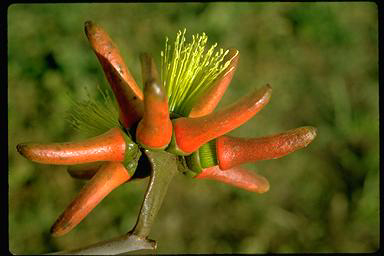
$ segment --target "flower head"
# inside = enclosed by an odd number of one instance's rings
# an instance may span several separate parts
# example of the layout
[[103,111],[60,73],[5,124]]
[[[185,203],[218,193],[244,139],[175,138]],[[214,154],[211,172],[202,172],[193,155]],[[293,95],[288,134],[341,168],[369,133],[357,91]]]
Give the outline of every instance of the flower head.
[[[103,93],[104,103],[99,105],[91,101],[84,103],[75,103],[74,111],[69,118],[75,127],[94,132],[103,130],[103,134],[84,141],[76,142],[46,144],[24,143],[17,146],[17,150],[25,157],[36,162],[48,164],[76,165],[87,163],[92,165],[70,167],[68,171],[72,177],[90,180],[54,224],[51,231],[54,235],[62,235],[68,232],[78,224],[104,197],[118,186],[135,178],[152,176],[143,205],[136,225],[130,234],[145,240],[171,180],[176,169],[197,179],[209,179],[219,181],[246,190],[261,193],[268,191],[269,184],[266,178],[238,166],[244,163],[279,158],[307,146],[316,137],[316,129],[307,126],[260,138],[235,138],[225,134],[246,122],[263,109],[270,100],[272,89],[270,85],[262,86],[226,107],[214,112],[214,110],[230,83],[238,63],[239,53],[236,49],[216,50],[217,43],[206,49],[208,37],[204,34],[192,36],[192,41],[187,43],[185,37],[186,29],[178,32],[173,47],[165,40],[165,48],[161,53],[161,69],[159,73],[153,58],[147,52],[140,55],[143,81],[143,92],[137,85],[124,62],[117,48],[107,33],[99,26],[92,22],[85,22],[85,30],[91,46],[100,62],[115,97],[116,102]],[[152,172],[147,172],[150,165]]]

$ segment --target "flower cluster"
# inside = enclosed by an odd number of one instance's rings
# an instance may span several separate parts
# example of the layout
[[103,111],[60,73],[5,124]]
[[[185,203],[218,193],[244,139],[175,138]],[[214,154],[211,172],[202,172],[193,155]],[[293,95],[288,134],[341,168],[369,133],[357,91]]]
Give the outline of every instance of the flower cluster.
[[46,144],[26,143],[17,145],[18,152],[28,159],[42,164],[72,165],[67,169],[72,177],[90,180],[59,217],[51,229],[52,235],[63,235],[72,229],[106,196],[117,187],[135,178],[148,176],[150,172],[145,172],[142,159],[146,152],[165,151],[177,156],[182,172],[196,179],[209,179],[219,181],[246,190],[261,193],[268,191],[269,186],[268,179],[238,166],[244,163],[281,157],[308,145],[316,137],[316,129],[312,127],[302,127],[278,134],[260,138],[236,138],[226,134],[249,120],[269,102],[272,90],[269,84],[257,89],[230,105],[217,111],[213,111],[228,87],[236,70],[239,58],[239,51],[233,48],[225,51],[221,49],[215,51],[216,43],[206,51],[207,38],[205,34],[193,36],[192,42],[186,43],[185,30],[178,33],[173,48],[166,39],[165,49],[161,53],[161,69],[158,73],[153,57],[146,53],[140,54],[143,85],[143,92],[139,87],[126,66],[117,48],[107,33],[99,26],[89,20],[85,25],[85,31],[91,46],[100,62],[115,97],[118,109],[109,106],[113,105],[113,100],[107,99],[106,107],[100,107],[89,104],[78,104],[72,118],[74,126],[81,126],[85,129],[109,129],[105,133],[87,140],[76,142]]

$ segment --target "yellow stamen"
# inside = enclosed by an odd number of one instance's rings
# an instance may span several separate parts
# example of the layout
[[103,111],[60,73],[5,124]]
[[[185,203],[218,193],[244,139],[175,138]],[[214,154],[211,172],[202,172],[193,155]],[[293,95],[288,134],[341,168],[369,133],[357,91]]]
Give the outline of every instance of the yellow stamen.
[[168,43],[168,38],[166,38],[164,51],[161,52],[161,76],[164,87],[166,88],[169,101],[169,107],[170,111],[176,114],[184,116],[188,116],[196,101],[212,86],[214,81],[229,65],[231,61],[223,62],[224,57],[229,53],[221,49],[215,52],[215,48],[217,47],[217,43],[213,44],[205,53],[205,49],[208,38],[204,32],[202,35],[197,34],[192,36],[192,42],[185,44],[185,37],[186,29],[178,32],[176,38],[173,48]]

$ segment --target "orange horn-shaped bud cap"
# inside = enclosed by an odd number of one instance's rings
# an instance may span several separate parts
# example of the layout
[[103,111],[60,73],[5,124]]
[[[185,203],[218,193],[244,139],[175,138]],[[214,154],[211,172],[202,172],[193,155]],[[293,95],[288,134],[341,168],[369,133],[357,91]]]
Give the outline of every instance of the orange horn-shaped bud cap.
[[169,116],[167,96],[165,90],[159,81],[156,67],[153,58],[147,54],[142,54],[141,57],[142,71],[144,86],[144,115],[137,128],[136,133],[136,138],[139,143],[146,148],[151,149],[164,149],[170,143],[172,135],[172,123]]
[[17,149],[20,154],[32,161],[45,164],[70,165],[93,162],[100,161],[122,161],[125,159],[126,143],[125,134],[118,128],[113,128],[103,134],[83,141],[46,144],[29,143],[19,144],[17,145]]
[[125,128],[129,128],[140,120],[143,114],[143,95],[141,90],[137,85],[134,79],[128,69],[118,49],[105,30],[100,26],[88,20],[85,24],[85,32],[91,45],[101,64],[107,79],[113,91],[119,105],[120,111],[120,120]]
[[272,91],[271,86],[267,85],[245,96],[233,104],[216,112],[214,112],[208,115],[196,118],[180,118],[173,120],[173,125],[175,136],[176,147],[183,152],[189,154],[197,150],[200,146],[209,141],[227,133],[245,123],[264,107],[269,101]]
[[217,138],[216,145],[217,158],[220,169],[225,170],[229,169],[244,163],[277,158],[281,157],[307,146],[316,136],[317,130],[313,127],[302,127],[294,129],[275,135],[266,137],[250,139],[242,138],[237,138],[229,136],[224,136]]
[[189,116],[193,118],[196,117],[204,116],[211,113],[215,108],[219,102],[226,91],[232,79],[236,69],[238,63],[239,57],[239,52],[236,48],[231,48],[228,53],[225,57],[223,61],[224,63],[230,60],[230,64],[216,80],[213,86],[206,92],[204,96],[199,99],[193,107]]
[[130,179],[128,172],[120,162],[106,162],[94,176],[82,189],[77,196],[57,219],[51,229],[51,234],[55,236],[60,236],[65,234],[71,230],[86,217],[93,208],[105,197],[113,190],[125,182]]
[[195,176],[196,179],[203,179],[214,180],[249,191],[253,192],[262,193],[269,191],[269,184],[268,180],[264,177],[256,174],[248,170],[242,168],[236,167],[228,170],[224,172],[217,166],[206,168],[202,172]]

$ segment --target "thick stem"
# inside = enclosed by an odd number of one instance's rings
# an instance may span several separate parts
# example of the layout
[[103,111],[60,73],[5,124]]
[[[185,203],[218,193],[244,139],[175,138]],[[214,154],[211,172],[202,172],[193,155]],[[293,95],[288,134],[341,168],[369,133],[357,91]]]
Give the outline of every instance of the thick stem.
[[150,180],[140,212],[135,226],[130,234],[143,238],[147,238],[153,225],[154,221],[161,206],[169,185],[172,179],[177,172],[177,161],[176,156],[164,151],[157,151],[145,150],[145,153],[148,157],[152,167],[152,171]]
[[47,254],[45,255],[113,255],[125,253],[133,251],[144,250],[152,250],[156,249],[156,242],[151,240],[141,238],[137,236],[129,234],[125,234],[125,235],[105,241],[104,241],[89,245],[85,247],[71,250],[63,251],[56,252]]

